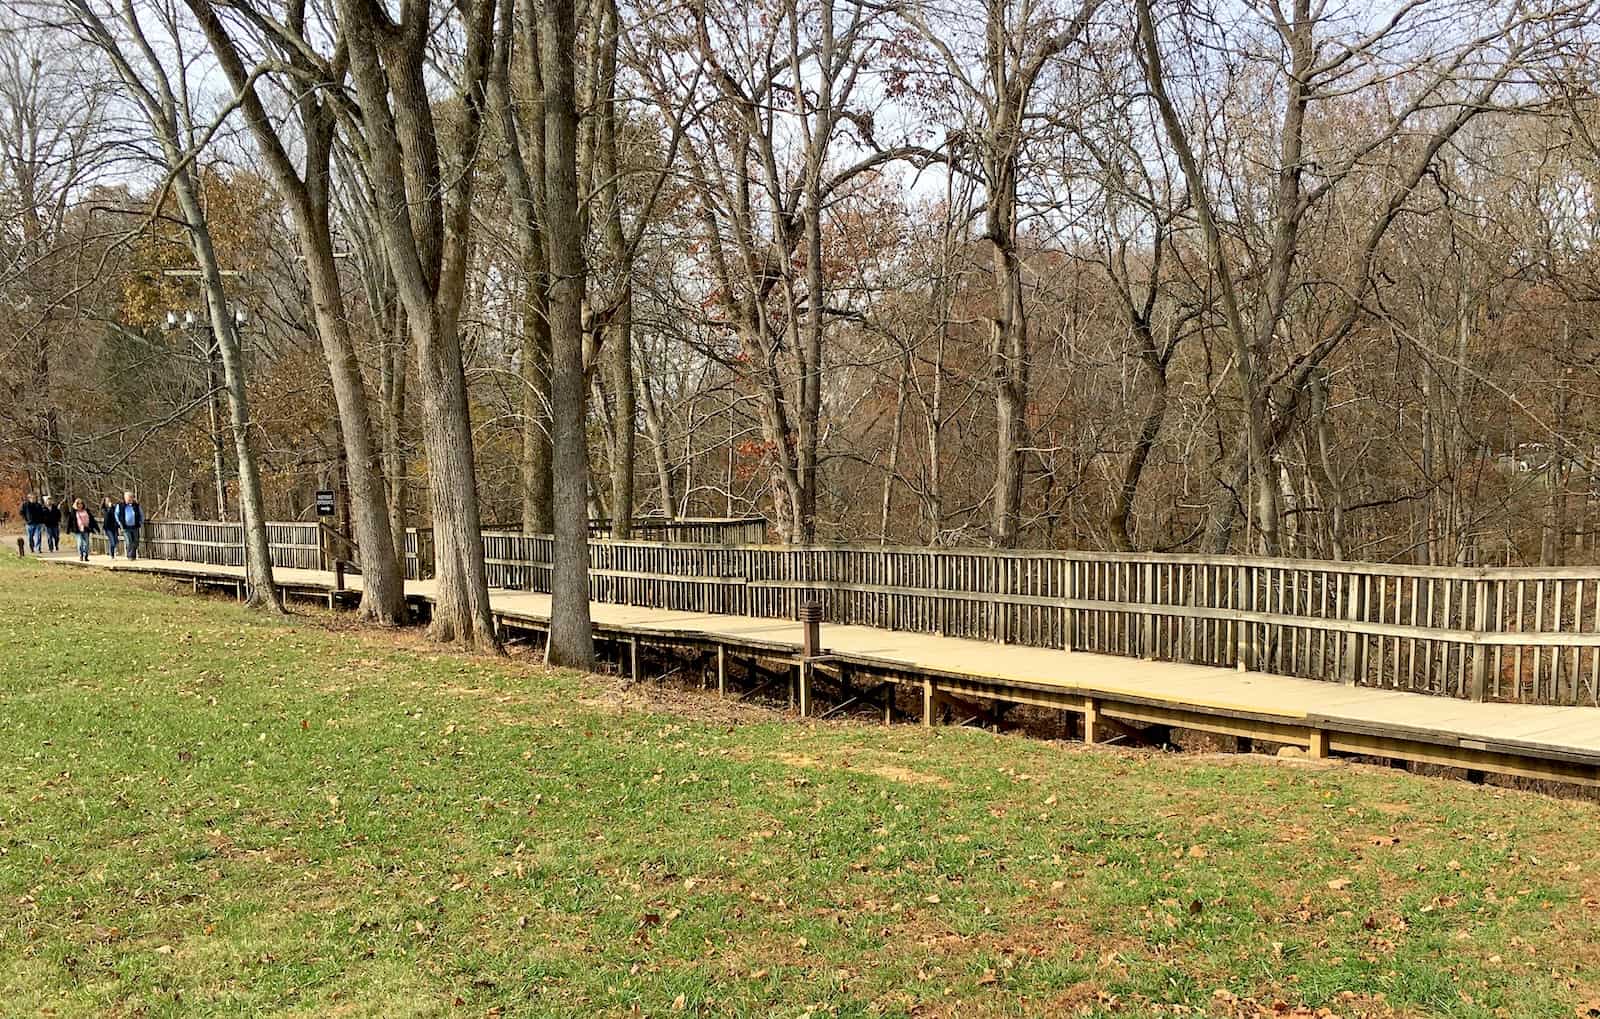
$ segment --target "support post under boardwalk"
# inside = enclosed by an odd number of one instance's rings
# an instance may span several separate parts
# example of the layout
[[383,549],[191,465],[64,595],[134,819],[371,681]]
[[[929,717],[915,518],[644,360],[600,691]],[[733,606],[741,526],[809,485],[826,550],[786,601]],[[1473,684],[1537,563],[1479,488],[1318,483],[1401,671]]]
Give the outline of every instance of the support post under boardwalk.
[[1308,757],[1315,758],[1327,758],[1329,754],[1328,731],[1321,729],[1312,729],[1309,734],[1308,749]]
[[717,686],[719,697],[726,698],[727,665],[726,645],[718,644],[716,651],[716,664]]
[[629,637],[628,642],[629,666],[629,676],[631,681],[638,682],[640,678],[639,653],[639,642],[637,637]]
[[1100,719],[1099,703],[1096,699],[1090,698],[1085,701],[1083,713],[1083,739],[1086,744],[1094,744],[1099,741],[1101,724]]
[[935,726],[935,717],[937,705],[936,691],[932,679],[924,679],[922,684],[923,704],[923,724],[927,727]]

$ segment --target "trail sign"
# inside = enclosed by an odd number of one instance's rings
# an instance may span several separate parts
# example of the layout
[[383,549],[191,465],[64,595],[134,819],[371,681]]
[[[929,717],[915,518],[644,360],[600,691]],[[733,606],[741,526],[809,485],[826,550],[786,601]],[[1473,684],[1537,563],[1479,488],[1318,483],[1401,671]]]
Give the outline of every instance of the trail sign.
[[331,490],[317,490],[316,495],[316,508],[318,517],[329,517],[335,515],[335,492]]

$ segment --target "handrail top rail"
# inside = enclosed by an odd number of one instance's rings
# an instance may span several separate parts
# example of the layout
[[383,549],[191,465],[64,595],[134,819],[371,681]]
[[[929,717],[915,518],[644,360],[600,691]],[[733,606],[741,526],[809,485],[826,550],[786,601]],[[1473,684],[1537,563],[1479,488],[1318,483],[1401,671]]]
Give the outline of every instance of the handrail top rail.
[[[1130,565],[1167,565],[1234,568],[1251,568],[1366,575],[1376,575],[1457,581],[1505,581],[1578,580],[1600,582],[1600,566],[1428,566],[1360,560],[1334,560],[1225,554],[1126,552],[1056,549],[998,549],[972,546],[855,545],[844,543],[816,543],[804,545],[654,541],[643,539],[615,539],[604,536],[590,536],[589,542],[604,546],[672,549],[676,551],[704,550],[724,553],[742,550],[788,555],[853,553],[975,557],[1005,560],[1043,560]],[[499,529],[482,529],[482,536],[499,538],[552,539],[554,535]],[[147,522],[157,524],[239,527],[239,521],[154,519]],[[268,521],[268,526],[316,527],[319,521]],[[704,522],[740,522],[740,518],[714,521],[703,517]],[[426,531],[432,528],[408,528],[407,531]]]
[[[1448,580],[1600,580],[1600,565],[1555,567],[1455,566],[1450,567],[1357,560],[1334,560],[1225,554],[1129,552],[1053,549],[997,549],[974,546],[856,545],[845,543],[793,545],[763,543],[721,544],[697,542],[666,542],[593,536],[590,543],[626,547],[719,551],[750,550],[784,554],[833,553],[944,555],[1006,559],[1049,559],[1075,562],[1263,568],[1353,574],[1386,574]],[[554,535],[503,530],[484,530],[484,536],[551,540]]]

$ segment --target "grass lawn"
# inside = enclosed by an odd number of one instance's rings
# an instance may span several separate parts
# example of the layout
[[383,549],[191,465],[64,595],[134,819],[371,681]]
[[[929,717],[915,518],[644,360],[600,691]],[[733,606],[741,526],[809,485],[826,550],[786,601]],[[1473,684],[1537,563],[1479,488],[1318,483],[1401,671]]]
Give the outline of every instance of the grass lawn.
[[309,1016],[1155,1016],[1600,1016],[1600,828],[1596,805],[1359,767],[1080,748],[966,730],[802,723],[714,699],[543,669],[526,657],[493,660],[440,652],[414,635],[365,631],[320,612],[274,621],[144,580],[0,559],[0,1014],[82,1016],[304,1015]]

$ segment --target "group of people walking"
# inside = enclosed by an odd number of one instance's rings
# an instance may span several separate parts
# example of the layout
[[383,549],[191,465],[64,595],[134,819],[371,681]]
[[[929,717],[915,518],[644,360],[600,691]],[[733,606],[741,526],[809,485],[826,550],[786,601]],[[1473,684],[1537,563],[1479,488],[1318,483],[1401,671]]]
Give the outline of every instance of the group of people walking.
[[111,558],[116,558],[120,544],[125,546],[127,560],[138,559],[140,532],[144,522],[142,508],[132,492],[124,492],[120,503],[108,497],[103,498],[98,513],[90,509],[80,497],[64,510],[49,495],[38,501],[33,492],[26,495],[18,513],[26,528],[28,549],[35,554],[59,552],[60,533],[64,522],[69,533],[76,537],[80,561],[89,561],[91,534],[104,534]]

